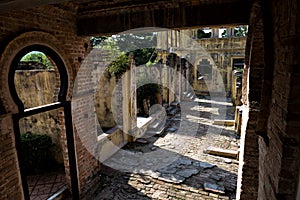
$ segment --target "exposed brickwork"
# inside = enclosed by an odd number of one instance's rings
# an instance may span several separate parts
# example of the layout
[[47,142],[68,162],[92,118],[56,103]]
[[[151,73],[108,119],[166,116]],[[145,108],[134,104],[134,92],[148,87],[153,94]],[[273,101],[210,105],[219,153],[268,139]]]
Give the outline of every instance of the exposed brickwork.
[[[0,62],[1,64],[0,72],[1,90],[1,101],[4,106],[5,112],[12,113],[17,113],[18,109],[14,103],[9,92],[8,81],[8,73],[11,62],[15,55],[24,47],[34,44],[44,45],[54,50],[62,59],[67,69],[69,80],[68,100],[71,97],[74,78],[82,60],[88,52],[88,46],[85,44],[89,44],[88,38],[78,37],[76,33],[77,32],[76,23],[76,17],[77,7],[72,4],[66,4],[62,5],[44,6],[0,15],[0,20],[1,24],[0,31],[0,41],[2,54]],[[80,186],[80,191],[83,195],[88,183],[94,178],[95,170],[98,170],[98,164],[81,144],[79,137],[75,137],[76,149],[76,153]],[[3,173],[2,177],[9,176],[0,182],[3,187],[1,190],[1,199],[21,199],[22,193],[22,188],[18,171],[17,166],[9,166],[10,170],[9,173]],[[11,144],[11,152],[7,158],[11,157],[15,161],[7,162],[0,166],[4,166],[9,163],[12,165],[17,165],[16,150],[14,146],[14,140],[10,137],[1,137],[1,144]],[[70,177],[66,142],[63,143],[64,155],[64,160],[67,176],[67,182],[70,187]],[[1,126],[1,134],[8,132],[13,135],[12,123],[7,123],[7,126]],[[65,132],[62,126],[62,142],[66,140]],[[7,183],[15,185],[7,188]],[[63,117],[63,111],[60,116]],[[8,183],[7,180],[13,180]],[[5,160],[1,158],[1,162]],[[10,174],[14,172],[13,176]],[[16,195],[19,197],[14,198]]]
[[258,167],[259,161],[258,136],[256,133],[257,122],[260,106],[260,101],[264,68],[264,41],[262,21],[262,15],[260,6],[257,2],[253,5],[252,14],[250,20],[249,33],[246,50],[247,55],[246,57],[243,82],[243,93],[244,97],[243,99],[244,107],[243,111],[241,141],[240,165],[238,181],[238,199],[257,199],[258,187],[259,183],[258,178],[259,171]]
[[267,128],[267,132],[270,142],[268,147],[261,138],[259,142],[260,146],[260,182],[265,184],[260,184],[259,193],[260,199],[294,199],[296,198],[299,175],[299,123],[299,94],[299,56],[296,56],[299,51],[299,32],[300,28],[295,24],[299,23],[299,1],[291,1],[287,4],[282,1],[275,2],[269,1],[266,5],[270,6],[272,23],[274,54],[274,61],[273,86],[271,104],[271,108]]
[[22,199],[23,193],[21,186],[21,182],[19,169],[16,152],[15,147],[15,143],[14,135],[12,127],[13,123],[12,119],[12,115],[2,116],[1,114],[0,119],[0,128],[1,136],[0,141],[1,145],[0,152],[0,166],[1,170],[0,193],[0,199]]

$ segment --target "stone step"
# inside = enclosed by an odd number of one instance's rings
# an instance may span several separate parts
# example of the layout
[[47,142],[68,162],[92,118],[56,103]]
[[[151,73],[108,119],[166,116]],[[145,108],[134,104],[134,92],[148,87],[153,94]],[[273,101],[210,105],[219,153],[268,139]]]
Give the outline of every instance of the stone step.
[[180,108],[180,103],[178,101],[174,101],[169,105],[172,107],[176,108]]
[[165,120],[156,120],[148,126],[148,130],[154,130],[159,129],[163,126],[165,125]]
[[204,188],[204,190],[213,192],[221,194],[225,194],[225,190],[224,186],[222,186],[215,184],[207,183],[205,182],[203,186]]
[[170,116],[174,116],[181,110],[178,108],[172,108],[171,111],[170,109],[168,113],[167,111],[167,115]]
[[155,129],[159,126],[161,122],[158,120],[156,120],[148,126],[148,129]]
[[167,121],[163,120],[156,120],[148,126],[146,134],[153,135],[158,135],[162,134],[165,129],[165,122]]
[[162,125],[161,129],[149,130],[147,130],[146,135],[148,134],[151,135],[159,135],[163,133],[165,129],[164,125],[163,127]]
[[208,147],[205,151],[204,149],[204,153],[225,157],[233,158],[237,159],[238,157],[238,151],[236,150],[232,150],[224,149],[213,147]]
[[196,98],[196,95],[192,92],[184,92],[183,99],[185,101],[190,101]]
[[215,125],[221,125],[230,126],[234,126],[235,124],[235,120],[214,120],[213,123]]

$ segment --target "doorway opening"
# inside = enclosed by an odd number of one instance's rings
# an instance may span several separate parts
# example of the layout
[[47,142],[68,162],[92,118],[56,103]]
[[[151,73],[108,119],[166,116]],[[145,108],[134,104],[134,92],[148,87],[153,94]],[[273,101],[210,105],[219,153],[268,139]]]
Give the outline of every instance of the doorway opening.
[[[78,188],[76,166],[72,122],[70,104],[66,99],[68,84],[68,78],[66,69],[62,60],[53,50],[48,47],[41,45],[33,45],[26,47],[19,51],[13,60],[9,73],[10,89],[13,98],[19,109],[19,113],[14,115],[14,130],[16,138],[16,145],[20,166],[21,175],[25,199],[46,199],[57,193],[68,195],[78,195]],[[66,181],[71,179],[71,182]]]

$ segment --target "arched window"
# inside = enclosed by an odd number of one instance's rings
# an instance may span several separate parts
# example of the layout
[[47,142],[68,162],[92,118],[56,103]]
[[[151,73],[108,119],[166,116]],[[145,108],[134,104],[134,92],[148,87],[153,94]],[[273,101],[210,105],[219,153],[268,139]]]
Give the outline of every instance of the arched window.
[[[20,166],[21,175],[25,199],[29,199],[36,194],[46,199],[63,186],[64,182],[63,180],[60,185],[53,182],[47,193],[41,194],[34,192],[36,183],[29,183],[33,180],[27,175],[31,173],[33,174],[41,172],[40,170],[49,170],[49,164],[53,170],[56,163],[60,167],[65,166],[70,169],[61,171],[69,171],[71,182],[71,187],[73,199],[78,199],[78,184],[72,123],[71,110],[71,103],[66,99],[68,88],[68,75],[63,61],[57,53],[49,47],[42,45],[31,45],[22,49],[17,53],[12,62],[9,73],[9,82],[10,92],[15,103],[17,104],[19,112],[14,115],[14,130],[16,137],[16,145]],[[44,146],[40,146],[40,140],[32,144],[27,144],[38,138],[44,138],[42,143]],[[43,155],[37,155],[31,152],[34,150],[41,154],[40,148],[43,148]],[[28,151],[32,145],[36,145],[33,149]],[[45,141],[49,141],[49,150],[48,147]],[[48,191],[45,187],[43,191]],[[32,164],[37,161],[36,165]]]

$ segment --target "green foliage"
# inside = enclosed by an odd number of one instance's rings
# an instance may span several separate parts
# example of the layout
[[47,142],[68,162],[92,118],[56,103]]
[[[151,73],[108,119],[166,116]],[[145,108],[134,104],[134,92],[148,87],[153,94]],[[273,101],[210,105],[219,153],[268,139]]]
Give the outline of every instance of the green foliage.
[[199,39],[206,38],[210,38],[211,36],[211,32],[205,33],[202,29],[198,29],[197,32],[197,38]]
[[247,36],[248,30],[247,26],[238,26],[240,27],[236,27],[234,30],[234,36],[237,37],[243,37]]
[[155,33],[134,33],[136,34],[131,34],[117,35],[113,38],[115,39],[120,50],[120,51],[125,52],[135,51],[139,49],[155,49],[157,45],[157,34]]
[[125,53],[139,49],[148,48],[156,48],[156,47],[157,40],[156,33],[142,33],[138,34],[137,33],[133,34],[114,35],[110,37],[106,36],[92,37],[90,38],[90,42],[93,48],[102,48],[110,45],[110,49],[117,47],[117,49],[121,52],[125,52]]
[[243,71],[244,63],[244,59],[242,58],[238,59],[233,59],[233,70],[239,71]]
[[117,77],[121,77],[123,73],[127,72],[126,71],[129,67],[129,60],[128,56],[123,53],[107,66],[107,68],[108,72]]
[[103,42],[104,41],[109,38],[107,37],[109,36],[100,36],[98,37],[91,37],[90,39],[90,43],[94,48],[97,47],[101,46],[101,45]]
[[155,53],[155,48],[143,48],[141,49],[137,49],[131,52],[128,52],[127,55],[132,54],[134,57],[135,62],[136,66],[144,65],[145,64],[154,63],[156,59],[157,55],[156,51]]
[[53,68],[53,64],[51,62],[44,53],[36,51],[33,51],[27,54],[23,57],[22,57],[21,61],[24,62],[37,62],[42,64],[48,68],[46,69],[51,69]]
[[50,151],[50,149],[53,145],[52,141],[50,136],[46,135],[32,134],[34,133],[28,132],[27,133],[21,134],[21,139],[23,158],[24,156],[25,165],[26,169],[29,174],[43,172],[55,165],[55,162],[53,158],[51,158]]
[[156,33],[143,33],[139,34],[132,34],[114,35],[110,37],[105,36],[97,37],[93,37],[89,40],[94,48],[100,48],[109,51],[111,58],[116,58],[106,69],[113,75],[119,77],[128,69],[129,65],[128,60],[129,62],[129,55],[132,55],[134,58],[136,66],[147,64],[148,65],[154,62],[157,56],[155,51],[156,43]]
[[[248,30],[247,26],[241,26],[234,28],[234,36],[237,37],[246,37],[248,32]],[[228,37],[226,29],[222,32],[221,36],[222,34],[222,38]]]
[[226,29],[222,32],[221,37],[223,38],[227,37],[227,33]]

